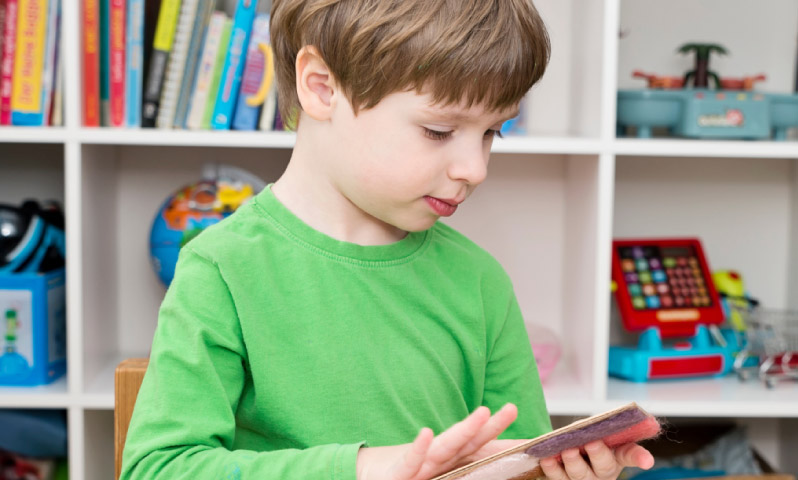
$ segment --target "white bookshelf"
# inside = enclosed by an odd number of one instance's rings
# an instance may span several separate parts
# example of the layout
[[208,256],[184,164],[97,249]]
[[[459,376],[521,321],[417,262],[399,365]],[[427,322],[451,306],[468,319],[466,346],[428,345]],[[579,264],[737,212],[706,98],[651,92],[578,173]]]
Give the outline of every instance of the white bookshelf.
[[[554,54],[547,74],[530,95],[529,121],[533,135],[495,141],[488,180],[449,222],[493,253],[511,274],[526,321],[548,327],[564,340],[562,361],[544,387],[551,414],[564,417],[592,414],[634,400],[655,414],[678,419],[715,417],[758,426],[752,430],[766,457],[787,471],[798,472],[793,452],[798,445],[798,382],[769,390],[756,383],[741,384],[733,377],[661,384],[636,384],[607,378],[607,349],[618,329],[610,317],[609,274],[610,241],[614,236],[697,235],[703,239],[712,268],[734,267],[744,272],[751,291],[772,307],[798,307],[798,143],[615,138],[615,102],[617,86],[628,87],[628,68],[644,57],[616,33],[651,12],[674,17],[696,2],[677,0],[654,7],[654,0],[538,0],[536,4],[549,25]],[[287,163],[295,137],[291,133],[207,132],[84,128],[80,124],[79,10],[63,9],[66,66],[66,127],[54,129],[0,128],[0,201],[17,202],[26,196],[61,199],[66,207],[68,254],[68,375],[51,385],[31,389],[0,388],[0,408],[54,408],[68,411],[71,478],[92,480],[112,478],[113,470],[113,371],[124,357],[147,355],[163,290],[149,266],[147,243],[151,219],[161,202],[177,187],[196,179],[204,162],[221,161],[243,167],[272,182]],[[794,42],[766,54],[785,63],[795,57]],[[795,37],[798,9],[793,8],[794,21],[780,20],[777,27]],[[792,0],[779,0],[762,9],[791,9]],[[730,8],[761,8],[743,0],[735,0]],[[676,49],[666,38],[661,46],[667,58]],[[773,81],[780,87],[789,82],[779,70]],[[651,70],[670,68],[670,58],[659,66],[639,65]]]

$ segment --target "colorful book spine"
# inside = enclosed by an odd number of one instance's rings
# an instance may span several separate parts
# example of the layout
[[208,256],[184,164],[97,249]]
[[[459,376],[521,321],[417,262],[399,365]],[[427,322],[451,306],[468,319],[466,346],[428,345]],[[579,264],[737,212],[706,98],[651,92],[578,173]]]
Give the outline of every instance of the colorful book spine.
[[213,76],[215,63],[225,25],[228,20],[224,12],[213,12],[208,23],[195,76],[194,86],[191,98],[186,124],[186,128],[193,129],[200,129],[209,93],[210,86]]
[[56,60],[58,47],[61,43],[58,41],[60,30],[60,0],[49,0],[46,35],[45,54],[43,71],[42,86],[40,97],[42,106],[42,120],[41,125],[49,125],[52,103],[56,70]]
[[192,29],[192,33],[182,80],[179,91],[179,95],[173,125],[176,128],[185,128],[188,114],[191,97],[195,84],[197,68],[201,55],[201,49],[210,20],[216,5],[216,0],[200,0],[198,7],[198,11]]
[[99,18],[100,28],[100,62],[99,67],[100,73],[99,78],[100,90],[100,125],[105,126],[110,126],[110,106],[109,102],[110,82],[110,75],[109,71],[110,59],[109,43],[110,19],[110,0],[99,0],[100,4],[100,14]]
[[64,126],[63,117],[63,64],[64,64],[62,52],[59,48],[56,54],[56,75],[54,81],[54,88],[51,112],[50,115],[50,125],[55,126]]
[[257,6],[257,0],[239,0],[234,16],[233,25],[223,69],[220,85],[217,95],[211,122],[211,128],[219,130],[225,130],[230,128],[244,67],[246,53]]
[[161,92],[169,56],[172,47],[181,1],[177,0],[163,0],[160,9],[155,34],[147,79],[145,84],[144,99],[142,110],[142,126],[147,127],[154,127],[157,117]]
[[45,51],[48,0],[20,0],[17,25],[17,41],[14,65],[14,76],[12,81],[11,112],[11,125],[43,125],[43,115],[41,99],[42,79]]
[[160,98],[159,107],[156,123],[157,128],[171,128],[173,124],[178,100],[180,87],[185,68],[191,35],[191,31],[197,15],[199,0],[182,0],[181,8],[176,27],[172,46]]
[[203,114],[200,129],[211,129],[211,118],[213,114],[217,96],[221,82],[222,70],[224,65],[226,53],[225,46],[227,45],[231,35],[233,23],[232,19],[226,19],[223,29],[218,50],[213,69],[212,78],[208,90],[208,94],[206,104]]
[[13,87],[13,78],[16,44],[17,19],[18,15],[18,0],[6,0],[6,9],[5,22],[3,34],[2,57],[0,57],[0,125],[11,125],[11,98]]
[[125,105],[126,127],[139,127],[141,123],[141,108],[143,84],[143,48],[144,26],[144,0],[128,0],[127,19],[127,32],[126,71],[125,88],[126,92]]
[[273,56],[270,45],[269,30],[269,14],[258,14],[253,23],[251,38],[247,52],[245,65],[232,124],[232,128],[238,130],[253,130],[257,128],[261,109],[269,93],[274,82],[274,75]]
[[95,127],[100,125],[100,74],[99,59],[100,51],[99,0],[83,0],[83,90],[83,122],[85,126]]
[[109,40],[110,38],[109,51],[110,55],[109,60],[110,88],[109,92],[110,114],[110,126],[117,127],[125,127],[125,78],[126,64],[125,60],[126,44],[126,20],[127,0],[111,0],[110,11]]

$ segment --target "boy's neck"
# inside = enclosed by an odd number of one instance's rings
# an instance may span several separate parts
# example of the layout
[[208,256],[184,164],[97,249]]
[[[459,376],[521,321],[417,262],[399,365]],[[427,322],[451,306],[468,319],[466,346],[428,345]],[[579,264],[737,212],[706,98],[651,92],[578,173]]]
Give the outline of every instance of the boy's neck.
[[324,155],[329,155],[323,147],[328,144],[313,136],[313,142],[305,141],[311,135],[304,135],[298,130],[296,143],[289,163],[284,173],[272,186],[272,191],[276,198],[290,211],[306,224],[318,231],[337,240],[368,246],[392,244],[407,236],[407,232],[384,222],[360,209],[325,175]]

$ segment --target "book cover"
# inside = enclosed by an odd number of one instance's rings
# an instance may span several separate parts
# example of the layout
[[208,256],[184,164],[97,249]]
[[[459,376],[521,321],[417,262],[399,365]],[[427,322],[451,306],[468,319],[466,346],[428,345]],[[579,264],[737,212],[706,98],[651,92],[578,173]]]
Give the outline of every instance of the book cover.
[[659,421],[634,403],[630,403],[619,408],[578,421],[509,449],[457,469],[437,477],[433,480],[533,480],[544,476],[539,464],[540,459],[559,456],[564,450],[581,447],[593,441],[602,440],[611,448],[654,437],[659,434],[661,427]]
[[227,18],[224,23],[217,53],[212,72],[211,80],[208,89],[208,93],[205,107],[200,126],[201,129],[210,129],[211,123],[211,117],[213,113],[221,80],[222,71],[226,54],[225,46],[230,38],[233,24],[232,19]]
[[128,0],[127,11],[127,40],[125,62],[126,66],[125,79],[125,126],[130,127],[139,127],[141,123],[141,110],[143,83],[143,49],[145,4],[143,0]]
[[219,87],[211,120],[211,129],[225,130],[230,128],[242,76],[246,53],[257,6],[257,0],[239,0],[234,16],[232,29],[220,81]]
[[48,0],[19,0],[18,9],[16,48],[12,84],[11,107],[11,125],[42,125],[43,119],[41,96],[46,38],[46,28],[48,13]]
[[110,126],[122,128],[125,124],[125,78],[126,64],[125,60],[126,50],[126,20],[127,0],[110,0],[109,49],[109,88]]
[[277,91],[275,85],[273,85],[265,100],[260,113],[259,128],[262,131],[273,131],[277,112]]
[[42,114],[42,121],[39,125],[50,125],[50,118],[55,82],[57,54],[60,43],[59,38],[60,34],[61,6],[61,0],[49,0],[44,63],[41,94]]
[[142,113],[142,127],[154,127],[156,122],[160,99],[161,91],[168,61],[169,55],[173,45],[174,35],[181,2],[180,0],[163,0],[159,11],[158,20],[154,37],[149,69],[145,85]]
[[11,100],[16,43],[16,37],[18,10],[18,0],[5,0],[5,7],[6,5],[2,49],[0,59],[0,125],[11,125]]
[[195,79],[185,126],[190,129],[200,129],[213,75],[215,63],[227,17],[223,12],[213,12],[208,23],[195,74]]
[[54,87],[51,111],[50,114],[50,125],[55,126],[64,126],[63,111],[63,91],[64,87],[63,82],[63,63],[64,65],[62,49],[57,49],[56,56],[56,73],[54,81]]
[[175,31],[172,49],[170,53],[161,94],[156,124],[157,128],[171,128],[174,121],[180,87],[186,63],[192,28],[197,17],[199,0],[182,0],[181,7]]
[[183,76],[179,89],[179,95],[174,117],[173,127],[178,128],[185,128],[192,94],[194,89],[198,65],[202,54],[201,49],[210,20],[216,5],[216,0],[200,0],[192,30]]
[[83,78],[83,125],[91,127],[100,126],[100,93],[99,78],[100,74],[99,61],[100,49],[99,0],[83,0],[82,20]]
[[99,20],[100,26],[100,58],[99,69],[100,73],[99,78],[100,90],[100,126],[110,126],[110,106],[109,102],[110,86],[110,75],[109,71],[110,59],[109,43],[110,7],[110,0],[99,0],[100,10]]
[[232,124],[232,128],[238,130],[253,130],[257,128],[261,109],[274,84],[274,71],[273,54],[270,47],[269,28],[270,15],[265,13],[256,15],[253,25],[251,37],[246,56],[246,60]]

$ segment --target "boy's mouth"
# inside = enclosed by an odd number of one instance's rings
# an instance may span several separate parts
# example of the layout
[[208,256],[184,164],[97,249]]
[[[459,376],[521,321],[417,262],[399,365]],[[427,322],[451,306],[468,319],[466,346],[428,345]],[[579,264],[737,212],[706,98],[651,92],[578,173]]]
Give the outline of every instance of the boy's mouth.
[[460,202],[454,199],[442,199],[429,196],[425,196],[424,198],[428,204],[436,214],[442,217],[447,217],[454,214]]

